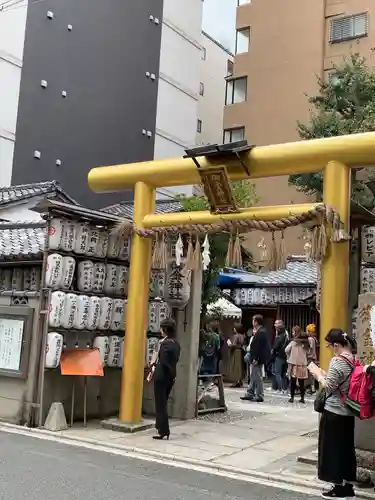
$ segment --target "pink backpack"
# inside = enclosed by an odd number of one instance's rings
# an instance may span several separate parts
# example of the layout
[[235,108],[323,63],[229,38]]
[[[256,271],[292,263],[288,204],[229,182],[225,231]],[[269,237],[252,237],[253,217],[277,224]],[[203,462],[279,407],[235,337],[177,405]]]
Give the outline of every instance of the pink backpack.
[[355,364],[350,363],[343,355],[342,358],[353,366],[353,370],[350,381],[348,397],[341,395],[346,404],[353,414],[362,420],[370,419],[375,416],[375,401],[373,400],[372,393],[373,385],[372,378],[366,373],[367,369],[367,366],[362,365],[360,361],[356,359]]

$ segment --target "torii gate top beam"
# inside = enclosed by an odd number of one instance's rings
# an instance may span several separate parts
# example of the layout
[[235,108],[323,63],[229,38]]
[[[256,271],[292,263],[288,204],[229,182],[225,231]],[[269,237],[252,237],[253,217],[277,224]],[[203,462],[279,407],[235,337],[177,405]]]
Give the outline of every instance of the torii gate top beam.
[[[374,165],[375,153],[375,131],[370,133],[358,134],[276,145],[257,147],[248,152],[241,154],[241,159],[249,170],[251,178],[261,178],[302,173],[310,173],[322,170],[328,162],[334,160],[352,167]],[[94,168],[89,172],[88,181],[90,188],[97,192],[112,192],[131,188],[139,181],[143,182],[154,188],[196,184],[201,180],[196,166],[191,158],[178,158]],[[234,181],[249,178],[237,159],[231,159],[225,162],[230,179]],[[217,159],[201,157],[198,161],[202,167],[216,166],[224,162]]]

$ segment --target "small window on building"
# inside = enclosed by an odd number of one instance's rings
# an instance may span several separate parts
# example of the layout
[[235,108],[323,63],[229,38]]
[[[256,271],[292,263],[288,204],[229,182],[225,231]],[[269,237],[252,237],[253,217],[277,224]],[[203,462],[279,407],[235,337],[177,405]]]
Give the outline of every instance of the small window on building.
[[337,18],[331,20],[330,29],[330,43],[338,43],[346,41],[357,38],[364,37],[368,35],[368,13],[362,13],[354,15]]
[[246,27],[248,28],[244,28],[237,30],[236,35],[236,54],[245,53],[249,51],[250,41],[250,27]]
[[228,105],[244,102],[247,100],[247,77],[239,77],[241,78],[228,79],[226,86],[226,99],[225,104]]
[[246,4],[250,4],[251,2],[251,0],[237,0],[237,6],[245,5]]
[[200,133],[202,132],[202,120],[198,119],[197,122],[197,132]]
[[227,64],[227,76],[231,76],[233,75],[234,67],[233,61],[228,59]]
[[206,49],[207,48],[203,47],[201,49],[201,58],[202,60],[206,60]]
[[237,128],[236,128],[224,130],[224,135],[223,140],[224,144],[240,141],[245,139],[245,127],[239,127]]
[[199,95],[204,96],[204,83],[202,82],[200,82],[199,91]]

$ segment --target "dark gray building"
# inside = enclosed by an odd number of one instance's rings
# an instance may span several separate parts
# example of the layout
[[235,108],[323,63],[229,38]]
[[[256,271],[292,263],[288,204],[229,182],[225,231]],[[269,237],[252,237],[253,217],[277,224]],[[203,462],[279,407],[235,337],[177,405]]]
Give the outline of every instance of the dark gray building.
[[154,156],[154,135],[146,132],[155,130],[157,105],[159,64],[161,47],[163,0],[56,0],[30,1],[27,16],[12,176],[12,185],[56,179],[78,201],[92,208],[129,198],[130,192],[99,196],[91,192],[87,184],[87,174],[93,166],[151,160]]

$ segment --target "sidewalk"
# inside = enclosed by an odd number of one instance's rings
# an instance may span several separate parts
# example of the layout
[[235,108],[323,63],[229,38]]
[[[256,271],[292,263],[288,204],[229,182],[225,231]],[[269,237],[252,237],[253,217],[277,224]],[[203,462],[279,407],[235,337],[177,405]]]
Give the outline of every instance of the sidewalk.
[[171,422],[171,440],[156,441],[151,438],[155,431],[151,429],[140,433],[128,434],[102,429],[99,422],[91,422],[86,429],[79,425],[59,433],[61,437],[78,440],[83,440],[111,447],[122,448],[146,454],[156,454],[177,460],[198,462],[215,467],[226,467],[242,471],[257,471],[270,474],[287,474],[296,465],[296,456],[308,454],[316,448],[316,439],[317,417],[313,410],[312,401],[308,399],[306,406],[298,403],[292,404],[287,403],[288,396],[267,392],[264,403],[241,402],[240,398],[243,394],[243,390],[233,389],[225,389],[228,412],[205,415],[196,420]]

